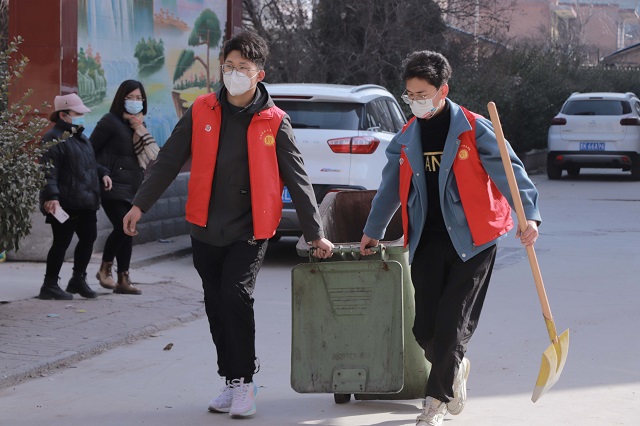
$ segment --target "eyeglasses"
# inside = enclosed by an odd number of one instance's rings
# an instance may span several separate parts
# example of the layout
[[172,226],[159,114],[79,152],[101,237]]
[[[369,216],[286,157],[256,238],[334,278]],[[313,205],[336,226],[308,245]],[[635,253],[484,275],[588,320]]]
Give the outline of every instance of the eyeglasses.
[[429,97],[426,95],[414,95],[410,96],[406,94],[406,89],[401,96],[401,98],[406,104],[410,105],[414,102],[416,102],[421,105],[425,105],[427,101],[428,100],[433,99],[438,93],[440,89],[438,89],[435,94],[431,97]]
[[229,64],[225,64],[221,65],[221,70],[223,74],[228,75],[232,74],[233,70],[236,70],[237,73],[241,74],[246,76],[248,72],[255,71],[259,71],[256,69],[252,69],[247,66],[242,65],[235,67]]
[[143,97],[139,96],[128,96],[124,98],[125,100],[134,101],[145,101],[145,99]]

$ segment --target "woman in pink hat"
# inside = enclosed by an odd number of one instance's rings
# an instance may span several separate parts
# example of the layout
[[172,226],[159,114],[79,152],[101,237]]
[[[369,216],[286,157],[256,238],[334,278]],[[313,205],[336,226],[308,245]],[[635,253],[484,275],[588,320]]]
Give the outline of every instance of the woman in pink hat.
[[[53,243],[48,253],[44,281],[39,294],[40,299],[69,300],[73,298],[72,294],[77,293],[86,298],[96,298],[96,293],[88,285],[86,279],[86,271],[93,249],[93,245],[97,235],[97,211],[100,207],[100,186],[109,191],[112,185],[108,169],[97,164],[92,146],[87,137],[83,135],[84,114],[90,111],[76,93],[62,96],[56,96],[54,102],[55,111],[51,114],[50,119],[55,125],[42,137],[45,142],[55,140],[59,142],[46,151],[41,162],[45,167],[46,184],[40,193],[40,208],[53,230]],[[59,287],[59,275],[66,253],[74,234],[79,238],[74,253],[73,274],[67,285],[66,292]]]

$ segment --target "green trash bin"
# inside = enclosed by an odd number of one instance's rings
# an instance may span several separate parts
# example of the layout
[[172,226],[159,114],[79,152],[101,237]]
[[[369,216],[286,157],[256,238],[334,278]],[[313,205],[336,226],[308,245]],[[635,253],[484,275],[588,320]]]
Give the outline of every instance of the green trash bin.
[[332,259],[318,261],[309,255],[310,246],[301,237],[296,247],[298,254],[309,259],[309,263],[297,265],[292,271],[292,328],[291,387],[299,393],[333,393],[336,404],[348,402],[353,394],[356,400],[379,399],[410,399],[423,398],[430,367],[412,333],[415,312],[413,287],[409,271],[408,250],[403,247],[402,224],[399,210],[394,216],[376,254],[365,257],[359,255],[359,244],[375,191],[344,191],[327,194],[320,206],[320,212],[326,237],[336,245]]

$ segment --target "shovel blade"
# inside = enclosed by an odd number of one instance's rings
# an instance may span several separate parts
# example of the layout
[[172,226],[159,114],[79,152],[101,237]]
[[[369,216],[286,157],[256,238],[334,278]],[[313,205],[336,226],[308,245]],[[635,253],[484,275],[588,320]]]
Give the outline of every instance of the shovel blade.
[[557,342],[554,342],[543,352],[541,366],[534,390],[531,398],[534,403],[556,383],[560,376],[564,367],[567,358],[569,346],[569,330],[567,329],[557,338]]

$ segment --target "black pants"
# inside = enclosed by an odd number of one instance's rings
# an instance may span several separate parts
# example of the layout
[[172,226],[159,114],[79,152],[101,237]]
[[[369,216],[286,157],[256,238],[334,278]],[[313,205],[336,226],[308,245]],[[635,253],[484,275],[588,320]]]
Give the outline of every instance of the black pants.
[[97,236],[97,220],[96,211],[90,210],[80,210],[78,211],[68,211],[70,216],[68,220],[61,224],[56,219],[51,216],[47,217],[47,222],[51,225],[53,233],[53,242],[47,256],[47,260],[45,278],[53,280],[57,280],[65,257],[66,252],[72,240],[74,233],[78,236],[78,242],[75,248],[74,255],[74,262],[73,271],[77,274],[81,274],[85,273],[91,257],[93,249],[93,245]]
[[192,238],[193,258],[194,265],[203,283],[205,307],[209,322],[211,334],[216,347],[218,362],[218,374],[228,380],[245,378],[245,382],[251,381],[255,370],[255,324],[252,294],[254,290],[257,275],[261,267],[269,240],[259,240],[252,244],[246,241],[239,241],[224,247],[213,246]]
[[124,233],[123,224],[123,219],[132,206],[130,202],[119,200],[105,200],[101,203],[106,214],[113,226],[113,230],[107,238],[103,251],[102,261],[107,262],[113,262],[114,258],[117,260],[117,272],[124,272],[129,271],[132,252],[132,246],[133,238]]
[[433,364],[426,387],[426,395],[448,403],[453,397],[453,382],[460,362],[464,356],[469,341],[476,329],[486,294],[495,260],[497,248],[493,246],[484,250],[465,262],[457,254],[446,232],[428,232],[423,234],[411,265],[411,274],[415,292],[415,302],[416,314],[413,331],[417,341],[425,351],[425,356]]

